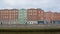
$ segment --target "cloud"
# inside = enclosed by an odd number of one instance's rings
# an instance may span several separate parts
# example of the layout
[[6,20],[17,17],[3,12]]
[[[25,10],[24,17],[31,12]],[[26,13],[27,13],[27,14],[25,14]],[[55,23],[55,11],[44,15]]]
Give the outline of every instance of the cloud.
[[17,0],[3,0],[5,4],[13,6],[14,4],[15,6],[16,1]]
[[0,5],[1,3],[0,8],[41,8],[46,11],[50,10],[55,11],[60,11],[60,0],[1,0],[0,3]]

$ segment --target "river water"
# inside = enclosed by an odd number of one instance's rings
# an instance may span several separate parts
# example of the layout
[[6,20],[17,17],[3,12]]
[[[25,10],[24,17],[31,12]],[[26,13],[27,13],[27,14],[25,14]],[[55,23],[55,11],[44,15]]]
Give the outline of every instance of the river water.
[[60,34],[60,32],[0,32],[0,34]]

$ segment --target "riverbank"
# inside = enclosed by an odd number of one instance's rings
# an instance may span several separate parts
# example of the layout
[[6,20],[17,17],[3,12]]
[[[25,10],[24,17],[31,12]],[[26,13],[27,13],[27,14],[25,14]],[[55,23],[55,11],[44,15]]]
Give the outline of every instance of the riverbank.
[[19,29],[21,28],[16,29],[16,28],[11,29],[13,28],[7,29],[8,28],[4,29],[0,29],[0,32],[56,32],[60,31],[60,28],[52,28],[44,29],[45,28],[38,29],[40,28],[34,29],[27,29],[29,28],[25,29]]

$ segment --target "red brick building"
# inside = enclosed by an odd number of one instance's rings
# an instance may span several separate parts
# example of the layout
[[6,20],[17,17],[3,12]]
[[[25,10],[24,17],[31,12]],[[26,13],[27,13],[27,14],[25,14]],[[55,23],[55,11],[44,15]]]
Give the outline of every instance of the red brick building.
[[45,12],[45,16],[46,18],[44,19],[51,21],[49,20],[53,20],[53,16],[54,16],[52,12]]
[[54,13],[54,20],[60,20],[60,13],[56,13],[58,12]]
[[45,20],[51,21],[52,20],[60,20],[60,13],[53,12],[47,11],[49,12],[45,12],[44,17],[45,15]]
[[54,20],[54,13],[50,11],[46,12],[44,14],[44,20],[49,21],[47,22],[51,23],[49,22]]
[[[17,21],[18,17],[18,10],[16,9],[4,9],[0,10],[0,23],[3,22],[1,23],[7,24],[12,24],[13,21]],[[7,23],[7,22],[8,22],[9,23]]]
[[37,17],[38,13],[36,12],[38,12],[37,9],[28,9],[28,13],[27,11],[28,14],[27,15],[28,21],[36,21],[37,19]]
[[37,16],[38,20],[44,20],[44,10],[40,9],[37,9],[38,15]]
[[58,20],[60,20],[60,13],[50,12],[52,11],[44,12],[44,10],[40,9],[28,9],[27,13],[29,14],[27,14],[28,20],[29,21],[36,21],[41,20],[45,20],[49,22],[50,25],[51,21]]
[[40,9],[28,9],[28,15],[27,13],[28,21],[35,21],[40,20],[44,20],[44,10]]
[[[39,9],[35,9],[34,8],[30,9],[27,9],[27,21],[32,22],[37,22],[39,20],[45,20],[49,22],[50,24],[50,21],[59,20],[60,20],[60,13],[52,12],[51,11],[45,12],[44,10],[37,8]],[[17,24],[18,20],[18,9],[4,9],[0,10],[0,24],[2,22],[4,24]]]

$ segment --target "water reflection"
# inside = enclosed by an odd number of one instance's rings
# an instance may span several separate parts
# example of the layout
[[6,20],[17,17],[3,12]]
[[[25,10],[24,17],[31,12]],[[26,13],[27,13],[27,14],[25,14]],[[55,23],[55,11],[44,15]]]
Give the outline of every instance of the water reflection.
[[60,32],[0,32],[0,34],[59,34]]

